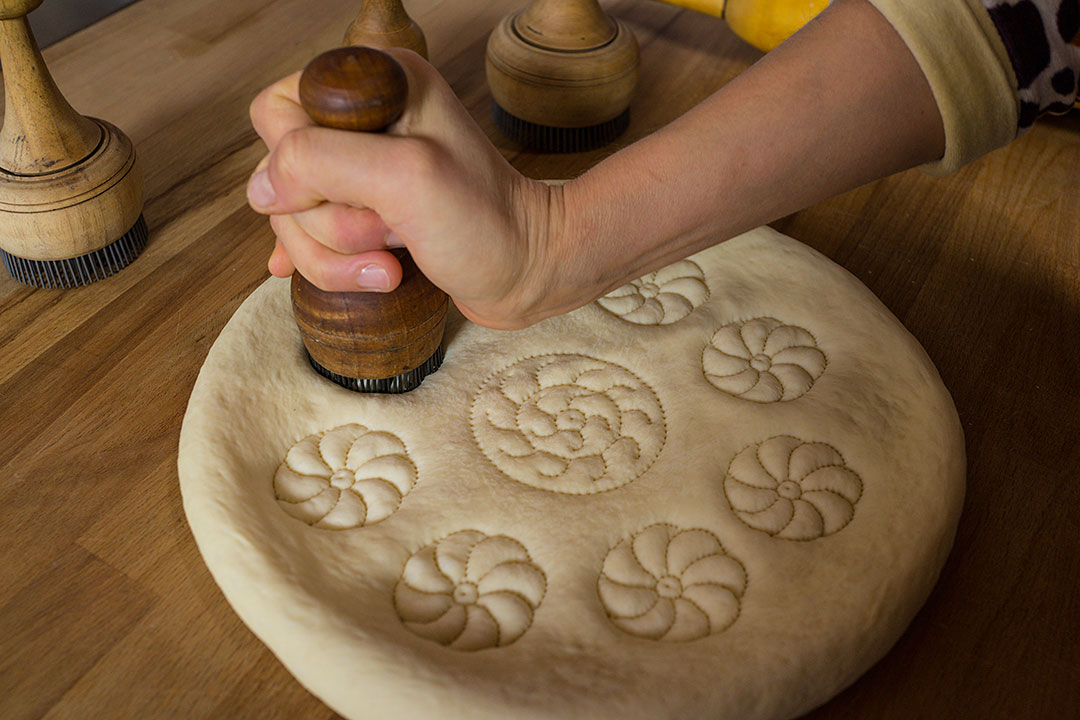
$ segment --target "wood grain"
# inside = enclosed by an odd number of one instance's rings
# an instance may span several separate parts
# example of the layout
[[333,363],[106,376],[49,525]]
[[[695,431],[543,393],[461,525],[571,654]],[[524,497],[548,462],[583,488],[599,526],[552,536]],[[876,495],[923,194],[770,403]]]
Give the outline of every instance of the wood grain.
[[[450,298],[423,275],[405,248],[393,251],[402,266],[399,286],[389,293],[324,292],[298,272],[293,274],[291,285],[292,309],[304,343],[311,358],[322,368],[344,378],[378,380],[397,378],[424,365],[438,350],[442,342]],[[403,68],[389,54],[367,47],[345,47],[323,52],[307,64],[299,80],[299,99],[307,115],[319,125],[356,132],[379,132],[397,120],[405,108],[409,84]]]
[[[59,91],[48,72],[31,32],[26,15],[0,16],[0,50],[6,79],[5,96],[11,98],[14,92],[18,94],[18,102],[9,103],[0,139],[0,168],[23,175],[59,170],[87,157],[101,140],[101,131],[93,121],[76,113]],[[35,3],[22,3],[21,6],[4,7],[4,13],[28,12]]]
[[426,38],[421,28],[408,14],[401,0],[364,0],[356,17],[345,31],[344,42],[345,46],[362,46],[384,49],[399,47],[407,48],[419,54],[424,58],[428,58]]
[[309,62],[301,75],[299,86],[300,101],[307,115],[318,124],[328,127],[357,132],[374,132],[381,131],[398,119],[405,108],[408,92],[408,82],[404,70],[392,57],[378,50],[346,47],[324,52]]
[[596,0],[534,0],[528,6],[503,18],[492,30],[487,48],[485,72],[490,92],[502,108],[521,120],[550,127],[583,128],[607,122],[623,114],[632,101],[639,77],[639,49],[632,32],[618,20],[607,15]]
[[[241,301],[262,281],[273,234],[245,204],[243,183],[264,152],[247,120],[247,104],[259,89],[337,43],[357,10],[355,0],[142,0],[45,52],[60,88],[79,112],[109,119],[133,137],[145,172],[150,244],[138,261],[108,280],[69,292],[31,290],[0,278],[0,636],[0,718],[331,718],[335,715],[298,685],[232,613],[202,563],[183,517],[175,470],[178,433],[188,395],[209,346]],[[1080,443],[1080,115],[1044,120],[1019,141],[944,179],[908,171],[778,221],[775,226],[834,258],[870,287],[924,344],[955,398],[965,428],[969,461],[968,492],[954,550],[932,596],[895,648],[851,688],[812,714],[811,718],[1063,717],[1080,707]],[[642,49],[641,79],[624,145],[671,120],[759,57],[718,20],[659,3],[619,0],[603,6],[633,29]],[[494,131],[483,70],[486,33],[520,2],[460,3],[411,0],[408,10],[427,33],[432,57],[471,112],[516,167],[535,177],[573,177],[614,149],[561,157],[520,153]]]
[[4,68],[6,111],[0,137],[0,247],[9,254],[28,260],[64,260],[96,251],[123,237],[135,225],[143,209],[142,182],[132,143],[116,126],[78,114],[59,91],[34,40],[25,14],[40,4],[41,0],[4,0],[0,5],[0,64]]

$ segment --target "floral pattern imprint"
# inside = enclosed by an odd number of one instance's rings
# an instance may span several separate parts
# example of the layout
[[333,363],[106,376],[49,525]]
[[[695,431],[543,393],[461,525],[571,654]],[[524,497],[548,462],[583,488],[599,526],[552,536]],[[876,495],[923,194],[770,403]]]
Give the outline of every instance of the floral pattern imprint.
[[290,449],[274,477],[274,492],[279,504],[288,514],[317,528],[343,530],[371,524],[387,518],[396,510],[402,498],[412,487],[416,478],[416,468],[408,458],[404,444],[394,434],[369,430],[360,424],[349,424],[303,438]]
[[662,325],[674,323],[684,318],[708,299],[710,293],[701,267],[691,260],[681,260],[657,271],[646,275],[618,288],[607,295],[598,299],[597,303],[606,310],[626,321],[641,325]]
[[719,390],[739,398],[761,403],[795,400],[805,394],[826,369],[826,357],[809,331],[769,317],[763,317],[741,322],[734,322],[719,328],[703,351],[702,366],[706,380]]
[[722,632],[737,620],[748,577],[742,564],[727,554],[716,536],[703,529],[684,530],[668,524],[655,524],[618,543],[606,556],[598,583],[600,599],[611,621],[624,632],[641,638],[673,642],[695,640]]
[[405,627],[422,637],[457,650],[478,650],[509,645],[521,637],[530,626],[546,591],[546,577],[518,541],[503,535],[490,536],[475,530],[458,531],[417,552],[407,561],[394,593],[395,608]]
[[609,490],[629,483],[646,471],[658,456],[666,440],[664,414],[654,391],[631,371],[613,363],[581,355],[542,355],[519,361],[486,380],[473,400],[472,427],[478,446],[499,469],[515,481],[550,491],[573,494],[588,494]]
[[724,491],[730,505],[740,519],[749,526],[777,537],[792,540],[811,540],[837,532],[851,522],[863,489],[861,478],[846,465],[843,458],[836,449],[824,443],[806,442],[792,436],[777,436],[740,451],[731,462],[724,480]]

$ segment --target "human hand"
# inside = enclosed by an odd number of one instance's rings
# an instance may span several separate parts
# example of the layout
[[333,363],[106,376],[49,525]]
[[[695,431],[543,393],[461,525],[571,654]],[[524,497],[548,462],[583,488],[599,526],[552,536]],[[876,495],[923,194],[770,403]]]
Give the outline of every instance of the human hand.
[[448,293],[466,317],[485,326],[507,329],[523,327],[561,310],[552,302],[559,261],[556,241],[561,212],[561,190],[528,179],[514,171],[475,123],[437,71],[412,51],[390,50],[408,76],[409,96],[403,115],[383,133],[354,133],[315,126],[299,104],[299,72],[265,89],[250,106],[253,125],[270,150],[248,183],[248,201],[255,210],[269,216],[278,241],[267,265],[273,275],[288,276],[295,269],[326,291],[391,291],[401,280],[401,266],[388,248],[406,246],[427,278]]

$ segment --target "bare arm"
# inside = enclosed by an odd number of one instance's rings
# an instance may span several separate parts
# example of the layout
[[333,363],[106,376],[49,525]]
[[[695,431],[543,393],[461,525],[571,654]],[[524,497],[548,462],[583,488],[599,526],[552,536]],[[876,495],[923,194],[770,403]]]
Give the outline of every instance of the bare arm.
[[[586,277],[569,282],[594,296],[710,245],[883,176],[941,157],[945,141],[941,120],[928,84],[901,39],[873,7],[861,0],[838,1],[796,36],[670,125],[607,159],[564,189],[563,197],[566,255],[588,252],[596,260]],[[567,308],[592,299],[581,296],[567,299]]]
[[296,106],[295,75],[266,90],[252,106],[253,122],[272,152],[249,184],[249,200],[256,210],[271,215],[280,245],[270,262],[271,272],[288,275],[294,263],[309,279],[328,290],[387,289],[396,284],[396,262],[386,246],[404,243],[427,275],[449,293],[468,318],[492,327],[515,328],[579,307],[620,284],[705,247],[876,178],[941,157],[945,144],[942,122],[928,84],[900,37],[867,0],[838,0],[794,38],[669,126],[617,153],[563,188],[550,188],[521,176],[505,162],[429,65],[407,53],[396,53],[410,77],[411,105],[390,135],[373,137],[311,127]]

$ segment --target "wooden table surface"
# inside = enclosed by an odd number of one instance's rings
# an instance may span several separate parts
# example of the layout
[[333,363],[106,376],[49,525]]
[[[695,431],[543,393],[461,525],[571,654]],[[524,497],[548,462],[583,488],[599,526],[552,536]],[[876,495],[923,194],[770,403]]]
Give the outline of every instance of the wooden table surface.
[[[359,0],[143,0],[51,48],[45,55],[62,89],[80,112],[109,119],[133,137],[145,172],[150,245],[139,260],[108,281],[68,292],[36,290],[0,280],[0,718],[328,718],[336,715],[296,683],[232,612],[202,563],[183,515],[176,471],[178,433],[190,390],[209,347],[237,306],[265,277],[272,232],[244,203],[244,181],[265,150],[247,121],[247,105],[258,90],[338,42]],[[825,253],[869,285],[925,346],[954,397],[967,435],[968,495],[954,548],[933,594],[895,648],[852,687],[810,716],[816,718],[1062,717],[1080,711],[1080,160],[1080,114],[1043,122],[1015,144],[941,180],[913,171],[870,185],[775,223],[776,227]],[[642,78],[624,145],[673,119],[758,58],[719,21],[648,0],[616,0],[605,5],[634,29],[642,47]],[[483,69],[485,37],[498,19],[523,1],[409,0],[410,12],[427,31],[432,57],[482,127],[520,170],[534,177],[574,177],[614,149],[559,157],[521,153],[494,133]]]

